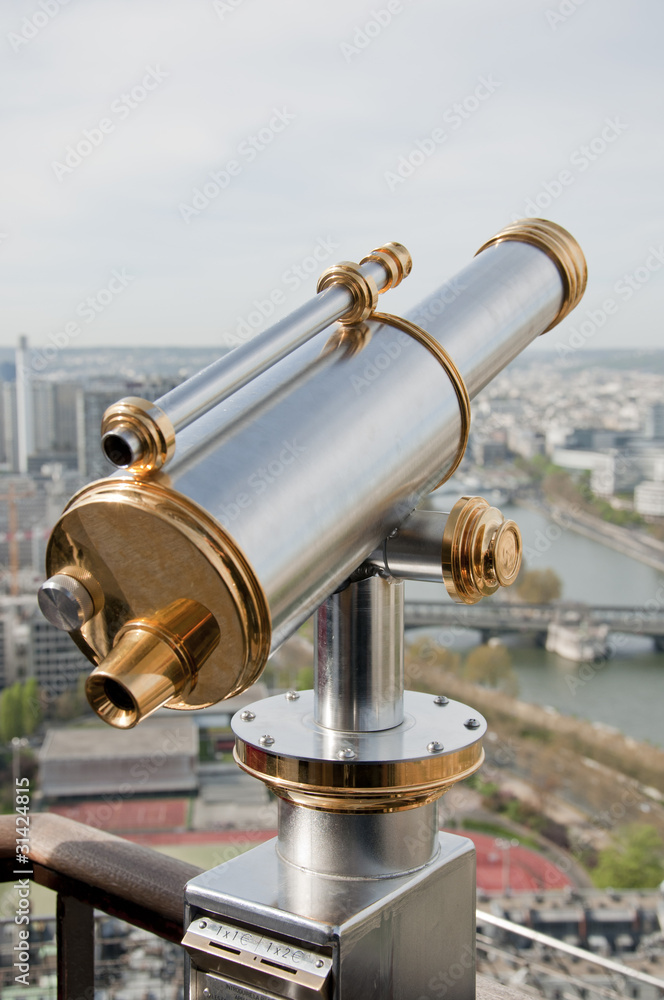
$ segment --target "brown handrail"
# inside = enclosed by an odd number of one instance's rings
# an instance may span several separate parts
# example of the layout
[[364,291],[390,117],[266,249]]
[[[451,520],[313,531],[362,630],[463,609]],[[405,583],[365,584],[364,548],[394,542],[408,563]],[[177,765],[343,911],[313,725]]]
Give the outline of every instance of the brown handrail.
[[[55,814],[31,814],[29,838],[29,852],[33,873],[30,877],[37,883],[111,914],[152,932],[165,939],[180,943],[183,933],[183,903],[185,882],[202,872],[201,868],[169,857],[116,836]],[[16,862],[15,821],[13,816],[1,816],[0,821],[0,855],[5,882],[21,877],[13,873],[25,867]]]

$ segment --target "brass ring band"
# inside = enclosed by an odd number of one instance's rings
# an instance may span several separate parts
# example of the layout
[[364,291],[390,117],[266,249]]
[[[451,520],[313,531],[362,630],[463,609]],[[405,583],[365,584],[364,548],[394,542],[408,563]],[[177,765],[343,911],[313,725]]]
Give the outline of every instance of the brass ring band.
[[126,430],[136,435],[141,444],[141,458],[131,464],[131,473],[146,475],[158,470],[171,459],[175,451],[175,430],[171,421],[164,411],[154,404],[139,397],[125,397],[108,408],[103,415],[101,427],[102,438]]
[[352,305],[339,320],[345,325],[359,323],[371,315],[377,304],[378,298],[378,291],[376,283],[373,279],[362,272],[358,264],[348,261],[342,261],[324,271],[320,277],[317,286],[317,293],[335,285],[342,285],[350,291],[353,299]]
[[292,758],[267,752],[236,737],[234,760],[245,772],[262,781],[279,797],[309,808],[333,812],[393,812],[407,810],[436,800],[454,784],[467,778],[482,766],[485,755],[481,744],[477,742],[452,754],[419,760],[369,763],[339,763],[330,761]]
[[463,459],[468,443],[470,430],[471,416],[470,398],[462,376],[451,358],[442,346],[429,333],[410,321],[390,314],[374,313],[372,319],[400,330],[417,340],[431,352],[446,372],[455,391],[459,406],[461,425],[459,442],[458,447],[450,467],[442,479],[433,489],[437,489],[447,481],[454,473]]
[[492,246],[505,241],[525,242],[543,251],[555,264],[560,274],[563,285],[563,298],[559,312],[555,319],[542,333],[547,332],[560,322],[578,303],[583,295],[587,284],[587,267],[584,255],[578,243],[567,230],[553,222],[537,218],[527,218],[514,223],[506,227],[479,248],[475,256]]
[[391,288],[396,287],[410,274],[412,268],[412,258],[406,247],[399,243],[390,242],[374,250],[360,261],[360,265],[373,261],[382,265],[388,276],[388,283],[381,289],[379,295]]

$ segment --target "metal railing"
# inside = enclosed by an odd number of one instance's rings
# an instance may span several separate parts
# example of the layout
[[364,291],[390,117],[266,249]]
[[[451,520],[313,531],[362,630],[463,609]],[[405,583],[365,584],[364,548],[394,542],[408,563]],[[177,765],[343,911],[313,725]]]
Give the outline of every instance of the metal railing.
[[0,878],[4,883],[27,879],[57,892],[56,924],[58,1000],[91,1000],[94,996],[94,910],[98,909],[179,945],[183,934],[183,903],[185,882],[200,873],[201,869],[99,830],[53,814],[42,813],[31,815],[28,864],[17,861],[15,816],[0,816]]
[[[563,956],[569,956],[576,960],[582,960],[601,969],[611,975],[616,985],[616,990],[604,987],[596,990],[589,984],[585,984],[585,995],[590,996],[598,995],[620,999],[625,994],[624,990],[627,983],[638,983],[651,987],[655,996],[664,997],[664,982],[661,978],[652,976],[638,969],[632,968],[623,963],[589,951],[567,942],[485,911],[477,910],[477,926],[488,925],[506,933],[514,940],[523,939],[545,946],[551,953]],[[481,934],[485,946],[494,943]],[[574,982],[574,976],[564,976],[570,983]]]
[[[183,904],[185,883],[202,871],[199,867],[169,857],[158,852],[55,814],[31,814],[28,863],[17,861],[15,816],[0,816],[0,881],[7,882],[28,879],[57,893],[56,922],[58,1000],[94,1000],[94,910],[100,910],[150,932],[165,940],[179,944],[183,935]],[[500,985],[483,976],[478,976],[477,1000],[525,1000],[526,994]]]
[[590,606],[579,604],[546,604],[512,603],[497,601],[467,605],[430,601],[406,600],[404,607],[405,628],[424,627],[456,627],[482,630],[538,632],[545,631],[552,622],[577,626],[582,624],[593,625],[606,625],[611,632],[659,637],[664,636],[664,613],[658,609],[654,610],[643,607],[621,606]]

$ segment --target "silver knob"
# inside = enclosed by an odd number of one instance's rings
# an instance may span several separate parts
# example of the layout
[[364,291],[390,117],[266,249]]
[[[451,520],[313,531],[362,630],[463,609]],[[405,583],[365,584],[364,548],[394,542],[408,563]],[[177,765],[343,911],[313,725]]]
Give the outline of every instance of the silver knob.
[[53,576],[42,585],[38,594],[38,601],[41,612],[49,623],[61,630],[68,632],[79,628],[92,618],[94,614],[94,602],[86,587],[77,579],[64,573],[60,573]]

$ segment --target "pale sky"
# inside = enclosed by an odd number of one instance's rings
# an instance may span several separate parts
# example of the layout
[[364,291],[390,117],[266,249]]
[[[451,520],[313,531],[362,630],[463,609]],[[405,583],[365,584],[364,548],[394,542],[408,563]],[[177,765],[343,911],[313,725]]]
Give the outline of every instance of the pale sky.
[[664,300],[664,56],[664,6],[660,0],[387,0],[317,3],[300,0],[86,0],[5,0],[1,7],[4,182],[0,190],[1,346],[10,346],[25,332],[35,348],[68,337],[72,346],[222,344],[252,313],[256,330],[270,325],[255,310],[276,298],[275,319],[314,294],[318,272],[341,259],[358,260],[381,242],[398,239],[413,252],[414,273],[380,308],[403,313],[464,266],[483,242],[513,218],[536,214],[555,220],[571,231],[586,252],[590,276],[585,302],[537,348],[575,341],[587,348],[660,346]]

